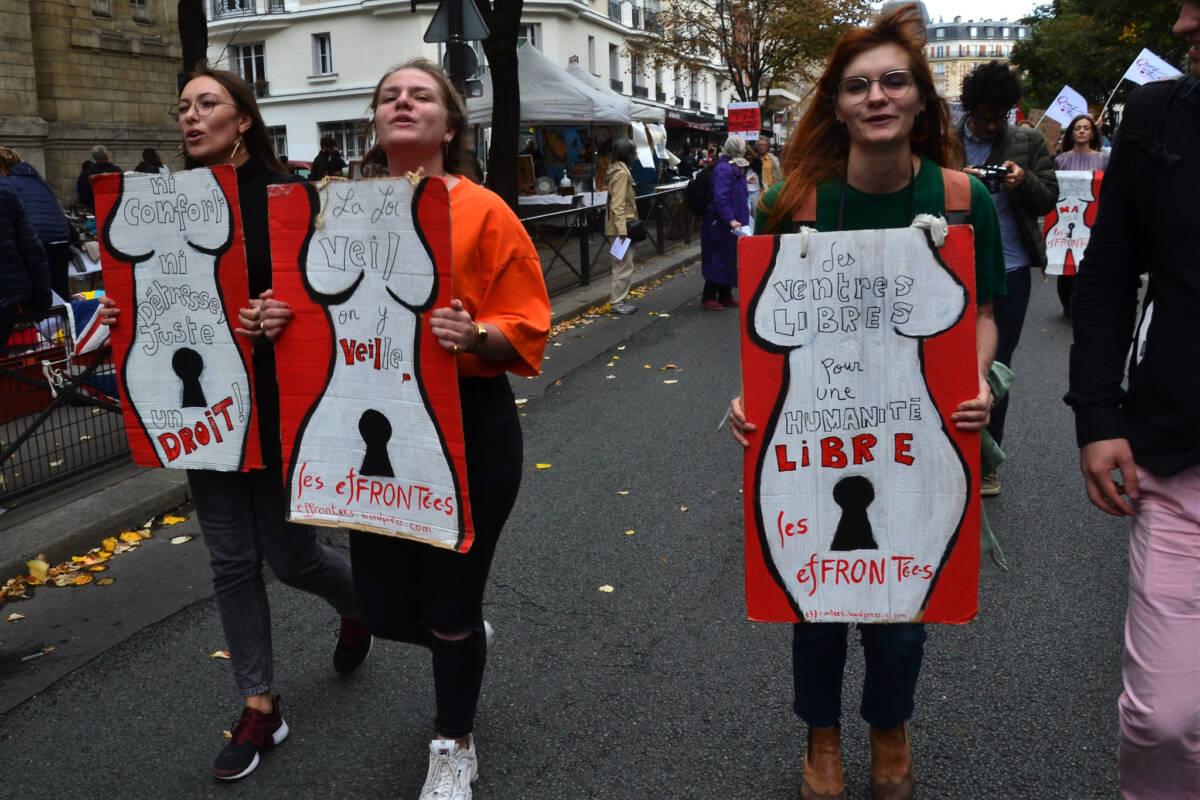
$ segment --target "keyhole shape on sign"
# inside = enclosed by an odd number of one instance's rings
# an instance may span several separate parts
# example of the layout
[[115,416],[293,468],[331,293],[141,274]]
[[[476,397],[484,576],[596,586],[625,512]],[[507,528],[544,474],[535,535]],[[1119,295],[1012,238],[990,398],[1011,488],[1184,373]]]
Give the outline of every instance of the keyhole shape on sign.
[[172,367],[182,384],[182,408],[199,407],[207,407],[204,393],[199,379],[204,367],[204,359],[196,350],[189,348],[181,348],[174,353],[172,360]]
[[833,490],[833,499],[843,509],[831,547],[832,551],[847,551],[871,549],[878,549],[867,513],[867,508],[875,498],[874,488],[869,480],[862,476],[851,476],[838,481]]
[[392,435],[392,427],[385,415],[375,409],[367,409],[360,417],[358,428],[366,447],[366,451],[359,473],[364,476],[387,477],[392,478],[394,474],[387,451],[387,445]]
[[1068,238],[1073,238],[1073,232],[1075,225],[1073,222],[1068,224]]

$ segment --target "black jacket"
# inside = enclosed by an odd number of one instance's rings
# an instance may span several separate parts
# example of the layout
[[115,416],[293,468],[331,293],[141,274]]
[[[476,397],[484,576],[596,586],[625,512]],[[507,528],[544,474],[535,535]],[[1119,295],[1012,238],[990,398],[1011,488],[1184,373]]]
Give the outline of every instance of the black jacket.
[[12,188],[20,197],[30,221],[43,245],[55,242],[65,242],[70,240],[70,228],[66,217],[52,191],[33,166],[25,162],[20,162],[12,167],[9,176],[0,178],[0,184]]
[[[1065,399],[1075,410],[1078,445],[1123,437],[1131,443],[1136,462],[1157,476],[1170,476],[1200,462],[1200,309],[1200,249],[1197,245],[1200,207],[1194,195],[1200,183],[1200,80],[1191,77],[1141,86],[1128,99],[1101,190],[1098,215],[1077,279],[1073,307],[1074,344],[1071,349],[1070,390]],[[1151,275],[1146,301],[1153,301],[1153,312],[1143,326],[1144,341],[1130,361],[1128,392],[1122,387],[1137,311],[1139,276],[1144,271]]]
[[[250,297],[255,298],[272,286],[271,258],[269,243],[267,187],[274,184],[304,182],[300,177],[272,172],[256,160],[251,159],[237,169],[239,199],[242,221]],[[281,454],[279,404],[279,391],[276,379],[276,365],[273,344],[263,336],[255,341],[253,364],[259,418],[258,422],[263,458],[267,469],[279,474]]]
[[[998,165],[1010,160],[1022,167],[1026,172],[1026,179],[1015,189],[1003,189],[1010,195],[1023,245],[1035,262],[1032,266],[1045,267],[1047,263],[1045,244],[1038,218],[1053,210],[1059,191],[1054,161],[1040,133],[1030,128],[1007,126],[991,148],[988,164]],[[965,137],[965,121],[959,127],[959,137]]]
[[49,307],[51,301],[49,269],[46,255],[18,194],[9,185],[0,185],[0,315],[9,316],[23,310],[41,310]]
[[90,162],[82,169],[76,185],[78,202],[90,210],[94,210],[94,196],[90,182],[90,178],[95,175],[111,172],[122,172],[121,168],[110,162]]

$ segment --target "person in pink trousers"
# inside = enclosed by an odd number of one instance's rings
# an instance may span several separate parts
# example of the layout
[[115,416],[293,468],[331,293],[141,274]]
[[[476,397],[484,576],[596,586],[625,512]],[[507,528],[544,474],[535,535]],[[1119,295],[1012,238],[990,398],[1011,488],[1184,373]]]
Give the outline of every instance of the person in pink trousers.
[[[1200,798],[1200,415],[1195,412],[1200,390],[1200,252],[1196,240],[1200,214],[1196,191],[1200,176],[1200,0],[1183,0],[1173,32],[1188,42],[1189,75],[1144,85],[1129,96],[1102,188],[1098,218],[1080,270],[1073,308],[1074,344],[1071,351],[1069,404],[1074,408],[1081,463],[1089,499],[1107,514],[1133,517],[1120,717],[1119,785],[1125,800],[1179,800]],[[1149,285],[1140,323],[1135,328],[1140,273],[1149,273]],[[1135,329],[1127,390],[1121,386]]]

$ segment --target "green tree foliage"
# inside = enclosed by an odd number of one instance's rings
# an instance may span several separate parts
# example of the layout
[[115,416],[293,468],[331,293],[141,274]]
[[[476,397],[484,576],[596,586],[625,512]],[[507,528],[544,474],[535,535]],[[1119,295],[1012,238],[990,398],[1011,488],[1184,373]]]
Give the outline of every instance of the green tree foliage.
[[[1046,107],[1066,83],[1091,102],[1099,106],[1105,102],[1125,71],[1142,48],[1148,48],[1176,67],[1182,63],[1187,46],[1170,32],[1179,12],[1179,0],[1054,0],[1053,4],[1041,6],[1025,22],[1034,25],[1031,38],[1015,46],[1010,61],[1023,71],[1024,98],[1031,106]],[[1128,82],[1122,85],[1117,102],[1136,85]]]

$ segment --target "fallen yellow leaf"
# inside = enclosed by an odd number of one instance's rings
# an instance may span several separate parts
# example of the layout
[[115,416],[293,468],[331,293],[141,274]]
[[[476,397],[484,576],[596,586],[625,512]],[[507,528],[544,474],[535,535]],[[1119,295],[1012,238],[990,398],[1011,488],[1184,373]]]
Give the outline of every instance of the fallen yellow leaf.
[[110,577],[104,577],[95,582],[99,586],[106,586],[110,585],[114,583],[114,579]]
[[49,566],[46,561],[39,559],[33,559],[26,562],[30,577],[40,581],[45,580]]
[[78,586],[87,585],[93,581],[93,577],[89,574],[77,574],[72,581],[73,585]]
[[620,351],[624,351],[626,349],[626,345],[620,345],[617,349]]
[[597,589],[601,592],[606,593],[610,593],[614,592],[614,587],[610,585],[602,585]]
[[616,376],[611,374],[609,375],[607,375],[606,378],[607,380],[611,380],[615,378]]
[[547,470],[552,468],[552,463],[536,463],[536,470]]
[[223,650],[219,650],[209,654],[209,659],[220,659],[227,660],[231,658],[229,651]]
[[669,380],[664,380],[663,383],[667,385],[677,384],[679,380],[671,379]]
[[222,732],[224,739],[228,740],[232,740],[232,735],[231,731],[227,730],[223,730]]
[[629,536],[630,536],[634,535],[636,531],[634,529],[631,529],[624,531],[624,535]]
[[120,533],[119,537],[121,541],[127,544],[132,544],[141,541],[143,537],[142,534],[134,531],[124,531]]
[[187,517],[172,515],[165,515],[162,520],[162,525],[176,525],[187,521]]
[[616,492],[620,496],[626,496],[630,494],[630,490],[620,490]]
[[653,365],[649,364],[644,364],[643,367],[645,369],[651,369]]
[[114,537],[107,537],[102,541],[101,550],[110,553],[117,547],[117,539]]
[[194,538],[191,536],[184,535],[180,536],[173,537],[170,541],[171,544],[176,545],[184,544],[192,540]]
[[679,510],[682,512],[687,512],[689,507],[685,505],[681,505]]
[[15,612],[13,612],[6,617],[6,622],[11,623],[26,618],[25,615]]
[[606,367],[611,368],[615,366],[614,362],[611,361],[606,364]]
[[107,570],[107,566],[102,564],[97,564],[87,568],[89,572],[94,572],[92,573],[101,572]]

